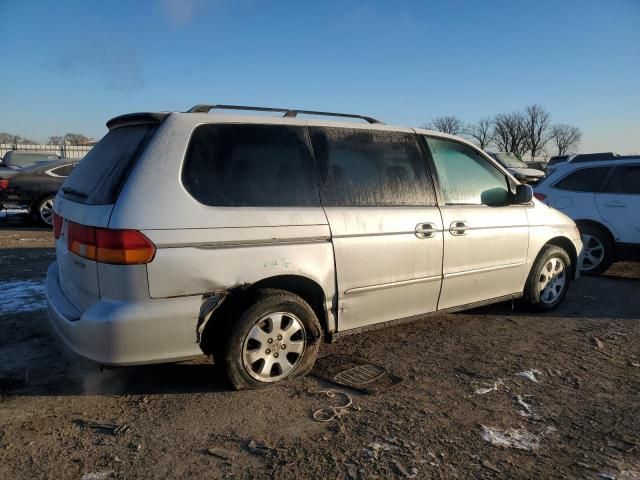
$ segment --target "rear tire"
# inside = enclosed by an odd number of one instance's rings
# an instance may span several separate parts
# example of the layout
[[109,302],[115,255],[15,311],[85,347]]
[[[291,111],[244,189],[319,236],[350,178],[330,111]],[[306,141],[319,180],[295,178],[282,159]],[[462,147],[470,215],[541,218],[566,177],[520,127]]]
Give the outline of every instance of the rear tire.
[[615,253],[615,246],[609,234],[602,228],[592,225],[587,224],[579,226],[584,249],[580,271],[581,275],[595,276],[599,275],[606,271],[614,261]]
[[272,289],[264,289],[256,292],[249,306],[237,316],[225,319],[227,336],[215,358],[221,360],[222,368],[233,387],[238,390],[260,388],[305,375],[310,372],[315,362],[321,339],[321,326],[312,308],[300,297],[287,291]]
[[536,311],[548,311],[557,307],[563,300],[569,288],[572,268],[570,257],[564,249],[554,245],[546,245],[541,251],[531,270],[525,286],[523,301],[526,306]]

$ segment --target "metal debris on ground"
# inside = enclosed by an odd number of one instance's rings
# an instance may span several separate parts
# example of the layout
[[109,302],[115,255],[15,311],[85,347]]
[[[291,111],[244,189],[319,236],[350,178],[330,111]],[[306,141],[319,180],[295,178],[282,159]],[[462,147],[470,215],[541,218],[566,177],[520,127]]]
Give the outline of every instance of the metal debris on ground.
[[127,423],[121,425],[115,424],[105,423],[101,423],[89,420],[78,419],[74,422],[82,428],[90,428],[98,433],[114,435],[119,435],[127,433],[131,428]]
[[349,409],[360,411],[360,408],[353,405],[353,400],[350,395],[345,392],[337,390],[326,390],[314,391],[310,389],[308,393],[312,394],[325,395],[330,398],[335,398],[336,395],[344,397],[344,404],[340,405],[332,405],[314,410],[312,415],[313,419],[319,422],[328,422],[335,419],[339,419]]
[[535,375],[542,375],[542,372],[536,369],[529,369],[531,370],[522,371],[515,374],[515,375],[520,377],[525,378],[536,383],[540,382],[539,381],[536,377]]
[[331,382],[335,384],[354,389],[370,394],[379,392],[387,389],[392,386],[402,382],[402,378],[389,372],[383,367],[378,365],[372,364],[366,360],[347,355],[329,355],[318,359],[311,373],[317,377]]

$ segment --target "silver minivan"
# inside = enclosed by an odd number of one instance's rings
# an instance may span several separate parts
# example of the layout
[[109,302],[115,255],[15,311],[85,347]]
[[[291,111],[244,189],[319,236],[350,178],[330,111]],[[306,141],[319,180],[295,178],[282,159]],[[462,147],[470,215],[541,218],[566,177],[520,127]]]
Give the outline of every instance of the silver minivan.
[[[78,165],[56,197],[54,227],[57,260],[49,267],[46,283],[49,315],[55,330],[71,349],[104,365],[127,365],[184,360],[205,353],[221,365],[235,388],[254,388],[308,373],[313,365],[321,342],[386,324],[419,319],[432,312],[454,311],[516,298],[533,309],[549,310],[561,303],[573,278],[582,246],[574,221],[533,198],[530,186],[520,184],[494,160],[464,139],[431,131],[386,125],[370,117],[283,109],[199,105],[184,113],[139,113],[120,116],[107,122],[109,132]],[[261,111],[255,116],[219,112],[228,109]],[[281,116],[267,116],[264,111],[285,113]]]

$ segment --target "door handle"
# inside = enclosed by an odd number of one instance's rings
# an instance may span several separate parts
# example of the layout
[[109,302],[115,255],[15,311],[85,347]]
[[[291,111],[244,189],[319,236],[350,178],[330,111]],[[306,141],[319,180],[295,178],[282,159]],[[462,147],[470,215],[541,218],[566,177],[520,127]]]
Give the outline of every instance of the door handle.
[[468,224],[466,222],[462,221],[455,221],[450,224],[450,226],[449,231],[451,235],[458,236],[465,235],[468,228]]
[[627,205],[626,203],[619,201],[613,201],[609,202],[605,202],[604,205],[608,207],[626,207]]
[[419,238],[431,238],[439,231],[436,225],[432,223],[421,223],[416,226],[415,231],[415,235]]

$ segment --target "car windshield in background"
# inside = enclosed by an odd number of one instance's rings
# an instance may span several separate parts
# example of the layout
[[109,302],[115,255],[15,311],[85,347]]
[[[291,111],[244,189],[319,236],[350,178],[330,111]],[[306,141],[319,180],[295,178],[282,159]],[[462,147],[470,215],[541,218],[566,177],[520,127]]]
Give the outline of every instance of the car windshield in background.
[[32,166],[41,163],[46,162],[53,161],[58,159],[57,155],[53,154],[49,155],[43,154],[31,154],[25,153],[13,152],[11,156],[11,166],[23,168]]
[[529,168],[527,164],[518,158],[518,156],[512,153],[495,153],[491,155],[493,155],[500,163],[506,167],[513,168]]
[[101,205],[114,203],[122,183],[128,174],[137,158],[155,130],[157,126],[145,124],[119,127],[108,132],[106,136],[91,149],[69,176],[62,189],[63,195],[72,201],[86,204]]

